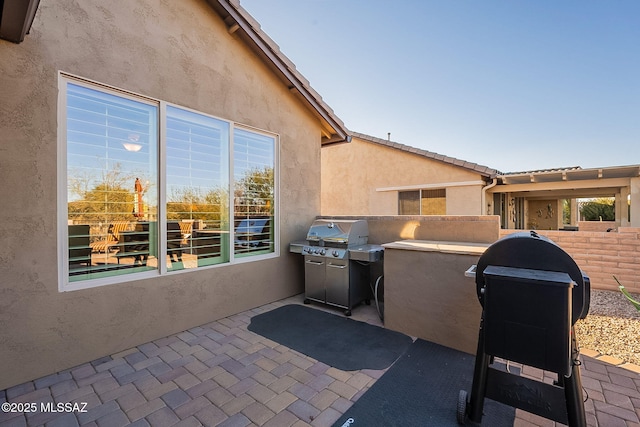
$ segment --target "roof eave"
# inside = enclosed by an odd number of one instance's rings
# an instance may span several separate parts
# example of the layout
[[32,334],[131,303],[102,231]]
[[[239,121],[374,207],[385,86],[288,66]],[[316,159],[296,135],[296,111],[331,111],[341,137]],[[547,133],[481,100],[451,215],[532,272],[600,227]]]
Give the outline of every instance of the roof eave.
[[0,39],[6,40],[15,43],[21,43],[30,29],[34,19],[40,0],[5,0],[1,3],[2,7],[0,11]]
[[491,180],[495,178],[499,175],[499,171],[482,165],[451,157],[399,143],[360,133],[352,132],[351,134],[356,137],[363,140],[420,156],[436,161],[465,169],[480,174],[484,179]]
[[314,90],[304,81],[304,77],[299,73],[285,55],[277,49],[273,42],[269,42],[268,37],[259,29],[259,25],[255,24],[258,28],[254,27],[250,21],[250,15],[240,5],[237,1],[229,0],[206,0],[224,21],[230,33],[238,35],[287,85],[290,91],[296,94],[305,102],[321,121],[323,129],[323,135],[321,143],[324,145],[350,141],[349,133],[343,123],[332,111]]

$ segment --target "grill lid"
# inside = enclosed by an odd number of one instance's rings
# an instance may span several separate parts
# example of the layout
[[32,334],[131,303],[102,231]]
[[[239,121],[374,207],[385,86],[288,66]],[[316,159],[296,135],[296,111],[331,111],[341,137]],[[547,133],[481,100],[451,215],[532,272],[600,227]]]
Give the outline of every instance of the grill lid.
[[584,275],[571,256],[555,243],[546,237],[531,231],[510,234],[494,243],[483,253],[478,262],[475,276],[477,292],[480,302],[484,307],[484,298],[481,290],[484,286],[484,270],[488,265],[567,273],[577,286],[573,292],[573,305],[572,324],[578,319],[586,316],[589,308],[590,292],[589,278]]
[[307,239],[311,244],[316,243],[323,247],[325,243],[332,245],[338,244],[351,246],[352,245],[362,245],[367,243],[368,239],[368,223],[364,220],[336,220],[318,219],[313,222],[308,231],[307,235]]

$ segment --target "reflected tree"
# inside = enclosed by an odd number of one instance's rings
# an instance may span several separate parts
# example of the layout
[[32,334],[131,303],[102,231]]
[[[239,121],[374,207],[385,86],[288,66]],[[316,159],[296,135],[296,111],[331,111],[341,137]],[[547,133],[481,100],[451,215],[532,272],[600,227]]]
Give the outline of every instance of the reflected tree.
[[134,204],[134,190],[135,174],[123,173],[118,163],[112,169],[104,171],[98,180],[91,173],[75,172],[70,174],[68,190],[69,191],[68,218],[76,223],[108,223],[119,220],[131,220]]
[[274,189],[275,185],[274,176],[274,170],[271,166],[270,167],[254,168],[246,172],[241,178],[236,180],[234,196],[234,206],[236,216],[265,215],[273,215],[273,211]]
[[228,202],[228,190],[218,187],[205,192],[198,188],[186,187],[174,187],[169,195],[167,205],[167,219],[172,220],[203,220],[207,222],[218,222],[227,220]]

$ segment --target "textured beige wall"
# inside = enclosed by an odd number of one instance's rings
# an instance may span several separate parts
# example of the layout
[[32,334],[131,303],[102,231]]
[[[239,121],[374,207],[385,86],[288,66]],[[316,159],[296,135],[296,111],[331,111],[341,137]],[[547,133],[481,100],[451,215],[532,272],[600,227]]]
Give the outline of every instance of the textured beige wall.
[[[60,0],[41,2],[30,33],[21,45],[0,41],[0,198],[0,331],[0,389],[66,368],[303,291],[301,259],[288,253],[288,242],[304,238],[309,223],[320,212],[320,127],[316,120],[244,45],[227,32],[223,23],[205,1],[113,0],[107,4],[97,0]],[[266,260],[60,294],[57,281],[56,193],[57,99],[59,70],[280,134],[280,244],[280,257]]]
[[484,243],[492,243],[499,239],[500,233],[500,216],[396,216],[323,216],[323,218],[344,219],[365,219],[368,223],[369,234],[368,243],[375,244],[383,244],[401,240],[425,240],[455,242]]
[[472,265],[477,263],[479,256],[458,254],[391,249],[386,248],[384,258],[384,271],[385,327],[471,354],[476,354],[479,328],[482,309],[477,297],[476,287],[474,279],[465,277],[464,272]]
[[475,186],[453,187],[447,188],[446,193],[447,215],[482,215],[482,190],[484,186],[480,185]]
[[[326,146],[322,150],[322,215],[398,215],[398,198],[397,191],[375,191],[379,188],[460,182],[478,181],[482,179],[480,175],[462,168],[389,147],[370,142],[354,137],[351,143]],[[471,188],[455,187],[447,189],[447,215],[481,215],[481,186],[474,186]]]

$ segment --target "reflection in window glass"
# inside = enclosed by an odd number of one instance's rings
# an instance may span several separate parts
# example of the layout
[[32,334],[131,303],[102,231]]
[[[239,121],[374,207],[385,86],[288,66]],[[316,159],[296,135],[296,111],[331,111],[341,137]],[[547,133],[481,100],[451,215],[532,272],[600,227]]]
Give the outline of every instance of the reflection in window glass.
[[233,153],[234,165],[234,252],[236,257],[274,252],[274,205],[275,183],[274,175],[275,163],[274,157],[275,147],[275,141],[274,137],[235,128],[234,133]]
[[67,212],[69,252],[69,282],[157,269],[157,256],[153,242],[156,234],[157,220],[157,144],[158,110],[157,105],[102,92],[67,82],[66,89]]
[[167,146],[166,150],[167,190],[167,250],[170,262],[169,270],[192,268],[229,261],[229,191],[228,152],[229,126],[226,122],[192,112],[173,107],[167,107]]
[[[60,195],[67,200],[60,222],[62,266],[60,270],[61,290],[68,290],[130,280],[129,273],[175,271],[232,262],[234,258],[275,256],[275,182],[276,135],[236,127],[232,132],[233,123],[143,97],[65,77],[61,82],[60,99],[64,106],[60,113],[65,125],[60,136],[60,148],[64,154],[60,159]],[[157,176],[161,164],[163,176]]]

